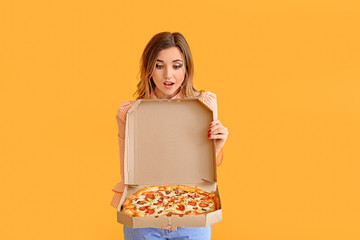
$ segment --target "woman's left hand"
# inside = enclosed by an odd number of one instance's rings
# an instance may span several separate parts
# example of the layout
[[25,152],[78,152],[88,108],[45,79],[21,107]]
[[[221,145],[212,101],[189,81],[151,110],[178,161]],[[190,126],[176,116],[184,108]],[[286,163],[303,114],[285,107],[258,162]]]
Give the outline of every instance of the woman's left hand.
[[219,120],[215,120],[209,124],[210,130],[209,128],[208,134],[208,138],[211,139],[215,139],[216,154],[218,154],[221,149],[224,145],[227,138],[228,134],[229,133],[227,128],[223,126]]

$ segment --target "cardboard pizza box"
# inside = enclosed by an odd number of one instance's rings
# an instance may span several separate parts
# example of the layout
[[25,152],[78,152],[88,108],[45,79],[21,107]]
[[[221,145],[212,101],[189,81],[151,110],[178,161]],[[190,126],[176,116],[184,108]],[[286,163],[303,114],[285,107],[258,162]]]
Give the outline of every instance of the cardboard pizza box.
[[133,217],[121,212],[123,203],[130,195],[147,186],[179,184],[197,187],[208,192],[215,191],[220,199],[217,183],[216,164],[215,139],[208,140],[208,125],[215,117],[213,111],[199,99],[195,98],[185,99],[138,99],[128,111],[125,129],[124,174],[124,182],[126,187],[117,210],[117,216],[118,222],[132,228],[161,227],[202,227],[211,225],[222,220],[221,200],[220,209],[210,213],[197,215],[171,216],[162,215],[156,218],[153,216]]

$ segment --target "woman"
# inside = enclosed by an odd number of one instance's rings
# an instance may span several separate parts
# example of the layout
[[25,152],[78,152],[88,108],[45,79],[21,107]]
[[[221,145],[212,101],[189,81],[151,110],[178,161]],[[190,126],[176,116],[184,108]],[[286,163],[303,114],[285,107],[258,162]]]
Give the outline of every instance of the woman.
[[[173,99],[193,97],[198,97],[215,112],[215,116],[217,116],[217,112],[216,95],[210,92],[198,91],[193,87],[193,62],[190,49],[183,35],[177,32],[172,33],[168,32],[163,32],[155,35],[149,42],[145,48],[141,58],[140,75],[140,80],[137,86],[136,99]],[[124,235],[126,240],[135,239],[173,239],[177,238],[198,239],[210,239],[211,231],[211,227],[159,228],[144,228],[134,229],[124,226]],[[222,160],[222,148],[227,138],[228,133],[227,128],[223,126],[219,120],[216,119],[209,124],[208,139],[215,139],[216,151],[217,158],[215,159],[218,167]],[[129,101],[121,104],[117,114],[119,144],[122,176],[124,176],[123,171],[123,161],[125,130],[126,113],[135,101]],[[115,195],[111,203],[113,207],[117,208],[124,189],[124,183],[122,181],[113,188]]]

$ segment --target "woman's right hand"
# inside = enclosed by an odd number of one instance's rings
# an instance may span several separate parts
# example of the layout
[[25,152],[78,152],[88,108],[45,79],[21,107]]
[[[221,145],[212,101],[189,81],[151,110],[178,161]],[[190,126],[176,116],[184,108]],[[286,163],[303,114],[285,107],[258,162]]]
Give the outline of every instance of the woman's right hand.
[[120,182],[111,190],[117,193],[122,193],[124,191],[125,187],[124,183],[123,182],[123,181]]
[[111,206],[115,207],[113,208],[118,208],[118,206],[120,202],[121,198],[123,194],[123,192],[126,186],[124,185],[123,181],[119,182],[112,190],[114,193],[115,191],[115,193],[111,202]]

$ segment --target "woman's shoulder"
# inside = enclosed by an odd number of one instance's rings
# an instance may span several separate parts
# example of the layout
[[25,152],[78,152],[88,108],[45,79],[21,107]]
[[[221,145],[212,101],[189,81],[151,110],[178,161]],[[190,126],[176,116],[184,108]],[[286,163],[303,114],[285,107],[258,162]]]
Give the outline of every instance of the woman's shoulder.
[[121,103],[119,108],[123,108],[128,106],[132,106],[134,104],[135,100],[133,101],[126,101],[122,103]]
[[200,98],[207,99],[216,99],[216,94],[209,91],[203,91],[201,94]]
[[125,121],[126,117],[126,114],[127,112],[130,108],[135,102],[135,100],[133,101],[126,101],[120,104],[120,106],[119,106],[117,114],[117,118],[121,118],[120,119]]
[[211,109],[213,110],[215,119],[217,119],[217,105],[216,94],[208,91],[205,91],[201,93],[200,100]]
[[201,100],[210,107],[212,108],[216,107],[216,94],[208,91],[205,91],[201,93],[200,100]]

